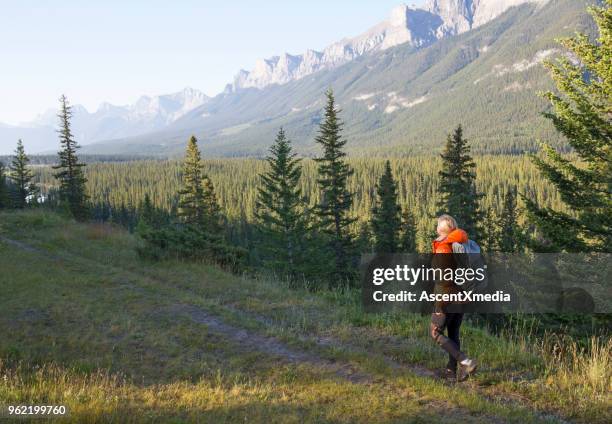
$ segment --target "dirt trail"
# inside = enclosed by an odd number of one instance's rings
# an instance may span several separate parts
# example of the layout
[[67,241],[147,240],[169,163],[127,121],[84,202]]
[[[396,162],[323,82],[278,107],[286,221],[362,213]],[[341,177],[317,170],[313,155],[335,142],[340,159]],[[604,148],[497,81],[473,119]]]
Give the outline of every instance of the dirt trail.
[[206,325],[209,330],[239,344],[240,349],[247,351],[258,351],[279,358],[287,363],[307,363],[331,372],[354,383],[366,384],[375,382],[375,378],[368,374],[360,372],[350,365],[332,361],[304,351],[290,348],[275,338],[261,335],[226,323],[205,311],[193,305],[181,304],[174,304],[167,311],[174,314],[185,314],[194,322]]
[[[332,360],[312,352],[290,347],[276,338],[259,334],[245,329],[228,324],[220,318],[197,306],[184,303],[176,303],[168,306],[161,311],[174,316],[178,314],[189,317],[192,321],[206,326],[211,331],[234,342],[246,351],[258,351],[279,358],[282,362],[298,364],[307,363],[334,374],[355,384],[367,385],[384,382],[384,378],[361,371],[350,363]],[[66,252],[59,254],[53,254],[44,249],[0,235],[0,241],[12,246],[29,252],[39,254],[54,261],[67,261],[84,262],[90,265],[102,267],[106,270],[113,270],[140,278],[144,278],[167,284],[170,281],[145,273],[138,273],[132,270],[100,263],[94,260]],[[375,355],[391,369],[411,371],[414,375],[439,379],[435,371],[419,365],[403,363],[383,354]],[[372,352],[364,348],[331,338],[314,337],[306,335],[300,338],[304,341],[312,342],[320,348],[334,347],[372,356]],[[492,402],[502,402],[510,406],[523,408],[530,406],[518,400],[494,398],[483,392],[477,385],[464,385],[466,390],[473,391]],[[267,318],[239,309],[231,305],[221,305],[228,311],[268,326],[276,325]],[[450,414],[469,416],[470,412],[445,402],[440,408],[446,408]],[[569,422],[553,414],[549,414],[533,410],[542,420],[565,423]],[[143,287],[127,282],[122,282],[120,286],[132,288],[137,291],[142,291]],[[491,422],[505,422],[500,417],[490,416],[491,417],[480,416]],[[194,292],[186,288],[181,289],[185,291]]]
[[9,245],[32,253],[36,253],[55,260],[60,260],[63,259],[59,256],[50,254],[50,253],[44,250],[30,245],[23,242],[7,238],[1,235],[0,236],[0,241],[1,241]]
[[[368,384],[377,381],[374,376],[360,372],[353,365],[333,361],[308,352],[290,348],[276,338],[265,336],[225,323],[221,319],[194,305],[176,303],[164,308],[161,312],[166,312],[169,316],[186,315],[194,322],[208,326],[209,330],[237,343],[241,349],[248,351],[258,351],[276,357],[287,363],[308,363],[317,367],[333,373],[354,383]],[[17,240],[10,239],[0,235],[0,241],[28,252],[38,254],[55,261],[63,261],[67,260],[85,262],[89,265],[102,266],[107,270],[116,270],[139,277],[149,278],[167,284],[167,281],[152,276],[139,274],[127,269],[103,265],[91,259],[64,252],[60,255],[51,253],[45,250]],[[129,282],[122,282],[120,286],[132,288],[137,291],[142,291],[141,287]]]
[[[342,364],[307,352],[289,348],[275,338],[263,336],[228,324],[200,308],[193,305],[181,304],[176,304],[167,309],[168,313],[186,314],[195,322],[206,325],[210,330],[236,342],[248,349],[262,352],[282,358],[286,361],[292,363],[306,362],[331,371],[340,376],[357,383],[370,383],[376,380],[373,376],[358,371],[349,364]],[[56,261],[71,260],[83,261],[96,266],[102,266],[96,261],[66,252],[61,255],[53,254],[45,250],[17,240],[10,239],[0,235],[0,240],[11,246],[33,253],[39,254]],[[381,357],[386,365],[395,369],[408,369],[419,376],[436,377],[436,373],[426,368],[415,365],[402,365],[387,357]],[[230,305],[223,305],[223,307],[234,313],[247,317],[267,326],[272,324],[265,317],[249,314]],[[302,337],[302,340],[307,340],[316,344],[321,347],[328,347],[332,345],[339,348],[348,347],[335,340],[329,339]],[[144,275],[146,277],[164,283],[169,282],[154,276]],[[121,285],[140,290],[139,286],[125,282]],[[142,277],[143,275],[121,268],[120,271]],[[117,268],[105,266],[106,269]],[[352,351],[357,349],[351,346]],[[363,353],[369,353],[363,349]]]

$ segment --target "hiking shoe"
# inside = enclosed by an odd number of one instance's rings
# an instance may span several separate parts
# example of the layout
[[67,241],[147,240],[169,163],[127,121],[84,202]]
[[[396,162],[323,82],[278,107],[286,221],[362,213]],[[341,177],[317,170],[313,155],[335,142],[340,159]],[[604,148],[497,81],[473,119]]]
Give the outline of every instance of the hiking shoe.
[[446,368],[442,373],[443,378],[454,380],[456,380],[457,376],[456,371],[450,368]]
[[448,368],[444,368],[442,369],[438,369],[434,371],[434,373],[438,378],[446,380],[456,380],[456,372],[452,369]]
[[475,372],[477,368],[477,364],[475,360],[469,358],[459,363],[459,368],[458,381],[464,381],[471,375]]

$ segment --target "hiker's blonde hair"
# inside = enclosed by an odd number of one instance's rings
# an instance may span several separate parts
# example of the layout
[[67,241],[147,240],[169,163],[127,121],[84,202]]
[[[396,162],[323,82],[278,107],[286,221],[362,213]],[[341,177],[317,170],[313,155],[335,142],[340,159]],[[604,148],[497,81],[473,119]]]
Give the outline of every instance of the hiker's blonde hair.
[[457,228],[458,226],[457,221],[451,216],[447,214],[444,214],[439,217],[438,218],[438,223],[445,223],[446,225],[449,230],[453,230]]

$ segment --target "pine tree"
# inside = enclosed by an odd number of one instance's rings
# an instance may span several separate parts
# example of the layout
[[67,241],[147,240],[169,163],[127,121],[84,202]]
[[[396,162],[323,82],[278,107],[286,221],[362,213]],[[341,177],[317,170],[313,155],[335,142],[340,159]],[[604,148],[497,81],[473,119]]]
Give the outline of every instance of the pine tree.
[[206,213],[204,201],[203,174],[202,170],[201,155],[197,144],[197,140],[195,136],[191,136],[188,142],[182,173],[182,185],[179,192],[178,215],[182,222],[189,224],[198,224],[205,225]]
[[72,108],[68,103],[67,97],[63,95],[60,99],[60,112],[58,116],[60,119],[60,125],[59,134],[61,149],[58,153],[59,157],[59,165],[52,167],[60,171],[53,175],[59,180],[59,192],[60,200],[75,219],[82,220],[86,219],[88,215],[87,201],[88,199],[85,186],[87,180],[84,175],[83,170],[84,164],[79,162],[76,152],[79,147],[72,134],[71,127]]
[[386,161],[385,168],[383,175],[380,178],[377,188],[377,197],[375,206],[372,209],[372,218],[371,223],[373,231],[375,243],[374,248],[376,253],[397,253],[399,245],[399,235],[401,223],[401,209],[398,203],[397,185],[392,174],[390,161]]
[[6,177],[6,173],[4,165],[0,160],[0,209],[4,209],[9,207],[9,202],[8,187]]
[[204,217],[204,224],[208,231],[215,233],[222,231],[221,215],[221,211],[212,181],[205,173],[202,180],[203,190],[203,196],[202,200]]
[[212,234],[217,234],[221,229],[221,214],[213,183],[209,177],[203,171],[202,159],[197,140],[195,136],[192,135],[188,143],[182,173],[182,185],[179,191],[178,215],[184,223],[191,224],[196,224],[202,227],[206,231]]
[[282,127],[270,149],[270,154],[266,159],[268,166],[268,170],[260,175],[261,183],[256,204],[256,215],[263,239],[265,261],[267,265],[289,277],[294,278],[298,276],[304,259],[303,254],[306,225],[304,218],[304,208],[301,191],[298,186],[302,170],[300,161],[292,151],[291,142],[287,138]]
[[488,253],[495,252],[499,249],[500,230],[498,225],[499,221],[493,208],[489,207],[485,211],[483,219],[484,224],[481,230],[481,239],[480,244],[484,251]]
[[333,256],[332,268],[329,272],[329,281],[336,283],[351,280],[355,274],[351,264],[353,257],[353,244],[349,226],[357,220],[348,215],[353,202],[353,195],[348,189],[348,178],[354,173],[345,160],[346,153],[342,150],[346,143],[341,134],[343,125],[338,116],[339,110],[336,109],[334,96],[332,90],[326,92],[327,102],[324,112],[324,119],[320,126],[319,133],[315,140],[323,149],[323,156],[314,160],[318,163],[318,176],[317,181],[321,194],[321,199],[315,210],[319,221],[320,231],[329,238],[328,246]]
[[362,222],[359,227],[359,231],[356,238],[355,243],[358,253],[364,254],[373,253],[372,232],[370,227],[370,223]]
[[543,95],[552,103],[553,111],[544,114],[564,137],[580,159],[575,162],[555,151],[550,145],[544,144],[542,155],[533,157],[533,161],[544,177],[556,187],[562,200],[572,212],[566,213],[550,208],[539,207],[532,199],[525,198],[529,218],[537,227],[541,240],[533,243],[535,248],[541,251],[561,251],[576,252],[595,251],[612,252],[612,56],[612,0],[606,0],[604,7],[589,9],[599,29],[599,38],[593,43],[583,34],[559,40],[560,44],[567,49],[576,60],[570,60],[569,55],[563,55],[555,62],[545,62],[560,93],[547,92]]
[[[156,237],[161,238],[160,236],[165,235],[161,229],[160,231],[161,223],[157,218],[157,214],[155,208],[152,203],[149,194],[146,193],[143,200],[140,204],[138,210],[138,220],[135,229],[136,234],[142,239],[146,241]],[[140,255],[146,257],[159,258],[160,256],[159,251],[153,244],[149,243],[137,249]]]
[[151,201],[151,199],[148,193],[146,193],[142,202],[139,208],[139,222],[143,221],[142,222],[147,225],[151,226],[156,224],[156,212],[154,207]]
[[13,205],[17,208],[25,208],[28,204],[28,198],[32,197],[35,199],[37,193],[37,189],[35,185],[32,181],[33,177],[32,171],[28,167],[29,159],[25,152],[23,144],[21,139],[19,138],[12,163],[10,167],[9,177],[12,181],[13,185]]
[[399,248],[400,252],[408,253],[412,253],[416,252],[417,248],[417,238],[416,221],[413,214],[409,210],[405,209],[402,214],[402,220],[401,227],[399,244]]
[[439,172],[440,182],[440,198],[437,204],[439,214],[449,214],[455,218],[461,228],[465,230],[472,239],[478,240],[480,236],[479,224],[482,214],[479,209],[479,201],[483,195],[476,190],[475,181],[476,176],[475,169],[476,165],[469,154],[470,148],[466,139],[464,139],[462,126],[458,126],[452,135],[448,136],[445,150],[441,156],[443,160],[443,169]]
[[500,251],[506,253],[513,253],[519,251],[521,247],[522,235],[518,223],[518,213],[516,201],[516,188],[514,187],[509,189],[504,199],[504,203],[502,211],[498,221],[499,232],[498,239],[498,246]]

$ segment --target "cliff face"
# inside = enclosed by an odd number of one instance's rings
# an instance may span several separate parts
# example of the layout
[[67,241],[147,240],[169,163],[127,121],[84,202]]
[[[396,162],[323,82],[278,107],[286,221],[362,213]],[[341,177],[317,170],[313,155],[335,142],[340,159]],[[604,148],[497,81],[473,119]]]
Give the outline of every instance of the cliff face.
[[293,80],[299,79],[318,71],[338,66],[370,52],[384,50],[397,45],[408,43],[417,48],[423,47],[445,37],[459,34],[486,23],[500,15],[511,7],[526,3],[545,3],[550,0],[427,0],[423,9],[400,5],[393,9],[388,19],[356,37],[342,40],[327,47],[321,52],[310,50],[300,55],[291,55],[287,53],[258,61],[252,71],[241,70],[236,76],[231,87],[234,91],[249,87],[262,88],[272,84],[283,84]]
[[332,44],[322,51],[309,50],[300,55],[291,55],[286,53],[266,59],[259,59],[251,72],[242,70],[235,76],[233,88],[236,89],[252,87],[261,88],[271,84],[282,84],[295,79],[299,79],[318,71],[340,65],[369,52],[385,49],[399,44],[408,43],[418,47],[431,43],[437,39],[435,28],[442,24],[440,17],[425,10],[417,9],[412,9],[404,4],[393,9],[389,19],[375,26],[357,37],[342,40]]

